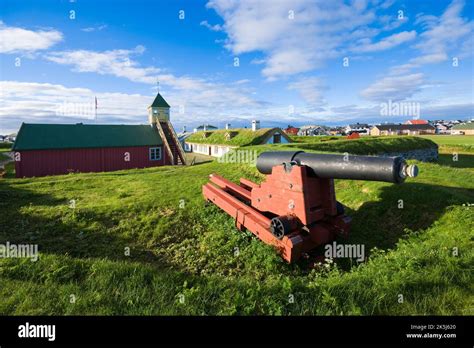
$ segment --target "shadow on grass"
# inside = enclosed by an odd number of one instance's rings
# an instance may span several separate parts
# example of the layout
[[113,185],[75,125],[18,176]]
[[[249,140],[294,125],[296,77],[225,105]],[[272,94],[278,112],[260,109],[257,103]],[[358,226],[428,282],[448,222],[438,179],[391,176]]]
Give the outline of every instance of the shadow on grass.
[[433,185],[417,183],[405,183],[401,185],[384,186],[380,195],[380,201],[364,203],[360,208],[355,211],[348,209],[347,214],[353,217],[351,233],[347,243],[360,243],[365,245],[366,252],[375,247],[382,249],[389,249],[395,247],[397,241],[411,231],[429,228],[444,213],[446,208],[451,205],[460,205],[474,200],[474,191],[469,189]]
[[446,166],[457,168],[474,168],[474,154],[459,153],[453,152],[453,154],[439,154],[439,158],[437,163],[441,165]]
[[[112,229],[120,223],[120,214],[115,218],[104,212],[98,212],[94,210],[82,210],[70,208],[70,203],[65,199],[56,198],[49,194],[33,192],[15,185],[11,185],[8,180],[0,181],[0,243],[10,242],[16,244],[38,244],[39,251],[42,252],[81,258],[106,258],[112,260],[124,260],[144,262],[157,261],[157,257],[152,253],[136,243],[133,238],[113,233]],[[130,256],[124,254],[126,247],[130,248]]]

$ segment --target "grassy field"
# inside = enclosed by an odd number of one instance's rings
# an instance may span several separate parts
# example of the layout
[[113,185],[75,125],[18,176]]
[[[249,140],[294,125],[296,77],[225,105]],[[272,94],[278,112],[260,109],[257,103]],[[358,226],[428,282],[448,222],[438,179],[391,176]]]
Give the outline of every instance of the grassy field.
[[440,145],[457,146],[467,146],[474,147],[474,136],[464,135],[424,135],[420,137],[422,137],[428,139],[429,139]]
[[[363,243],[370,252],[367,262],[359,263],[345,259],[310,270],[304,261],[289,266],[269,247],[255,239],[251,234],[237,231],[231,218],[215,207],[205,205],[200,191],[210,173],[216,172],[234,181],[242,177],[258,181],[263,177],[247,164],[204,163],[189,167],[166,167],[94,174],[79,174],[31,179],[0,179],[0,240],[15,243],[39,243],[41,255],[37,263],[26,259],[0,259],[0,314],[104,314],[149,315],[252,314],[291,315],[428,314],[474,314],[473,248],[474,210],[466,205],[474,203],[474,151],[465,150],[454,162],[450,152],[442,154],[439,163],[419,163],[420,176],[399,186],[386,183],[336,180],[337,198],[348,207],[347,213],[353,217],[353,226],[348,243]],[[353,143],[351,150],[360,152],[367,144]],[[347,151],[347,143],[344,148],[335,147],[333,151]],[[403,209],[397,208],[400,198],[404,203]],[[75,200],[75,209],[71,208],[71,200]]]
[[[449,163],[454,166],[461,166],[460,162],[452,160],[458,157],[471,158],[469,154],[472,154],[474,150],[474,136],[458,135],[434,135],[428,136],[419,136],[425,139],[429,139],[439,145],[440,155],[439,161],[444,164]],[[474,161],[471,160],[470,165],[471,168],[474,167]]]
[[[437,145],[429,139],[425,139],[418,137],[364,137],[359,139],[353,140],[346,139],[321,141],[316,141],[304,143],[293,143],[269,145],[263,145],[248,147],[244,149],[254,149],[258,152],[267,151],[300,149],[300,150],[316,152],[326,152],[343,153],[347,152],[351,154],[366,155],[374,155],[380,153],[404,152],[414,148],[418,149],[436,147]],[[319,138],[317,137],[304,137],[307,138]]]
[[328,141],[339,140],[343,140],[347,138],[344,136],[299,136],[291,135],[290,138],[293,141],[299,143],[318,143]]

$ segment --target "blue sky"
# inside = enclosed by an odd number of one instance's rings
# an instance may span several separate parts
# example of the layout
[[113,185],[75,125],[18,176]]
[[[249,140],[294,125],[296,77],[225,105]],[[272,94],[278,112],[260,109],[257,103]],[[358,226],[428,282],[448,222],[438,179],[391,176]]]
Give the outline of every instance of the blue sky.
[[[278,126],[312,124],[332,125],[359,122],[397,122],[416,117],[428,119],[466,119],[474,117],[473,61],[474,1],[410,1],[374,0],[334,1],[301,0],[249,1],[216,0],[204,1],[128,1],[56,0],[32,1],[0,0],[0,85],[0,134],[16,131],[22,122],[52,122],[57,123],[94,122],[94,97],[98,100],[98,123],[146,123],[146,106],[152,102],[159,82],[160,92],[172,106],[171,119],[177,130],[186,125],[189,130],[200,124],[249,126],[251,119],[260,119],[262,126]],[[401,106],[419,105],[419,114],[410,110],[386,115],[380,112],[389,103]]]

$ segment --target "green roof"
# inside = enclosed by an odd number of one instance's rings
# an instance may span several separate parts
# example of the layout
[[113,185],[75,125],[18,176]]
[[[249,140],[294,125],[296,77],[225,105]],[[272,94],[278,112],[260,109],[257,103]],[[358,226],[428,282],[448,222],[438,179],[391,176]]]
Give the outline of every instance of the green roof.
[[106,125],[64,124],[31,124],[23,123],[17,136],[16,140],[12,149],[17,150],[63,149],[82,148],[119,147],[161,145],[162,140],[157,131],[149,125]]
[[161,95],[161,94],[158,93],[156,97],[151,105],[151,107],[170,107],[170,106]]
[[472,122],[468,123],[458,124],[452,127],[451,129],[458,130],[470,130],[474,129],[474,122]]
[[[230,130],[223,129],[211,131],[203,131],[197,132],[189,136],[185,142],[192,143],[209,144],[222,145],[237,146],[256,145],[264,143],[272,135],[278,131],[290,142],[292,142],[280,128],[263,128],[253,132],[251,129],[241,128],[239,129],[228,129]],[[228,141],[226,138],[226,133],[232,133],[233,135]],[[203,136],[207,133],[207,137]]]

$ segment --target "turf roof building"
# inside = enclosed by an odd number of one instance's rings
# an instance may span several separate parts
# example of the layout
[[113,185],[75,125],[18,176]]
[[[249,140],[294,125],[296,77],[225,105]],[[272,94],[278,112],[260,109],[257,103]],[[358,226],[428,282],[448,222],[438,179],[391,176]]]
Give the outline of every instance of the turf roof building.
[[184,154],[169,119],[169,106],[159,93],[153,102],[148,108],[149,125],[131,125],[59,124],[35,124],[23,123],[13,146],[16,173],[16,177],[29,177],[64,174],[75,172],[101,172],[175,164],[184,164]]
[[224,129],[212,131],[202,131],[193,134],[186,139],[186,143],[189,145],[193,152],[207,155],[215,157],[220,157],[231,150],[242,146],[268,144],[285,143],[291,142],[290,138],[279,128],[266,128],[251,130],[253,129],[242,128],[238,129]]
[[458,124],[452,127],[451,130],[451,134],[454,135],[474,135],[474,122],[467,122],[469,123]]

